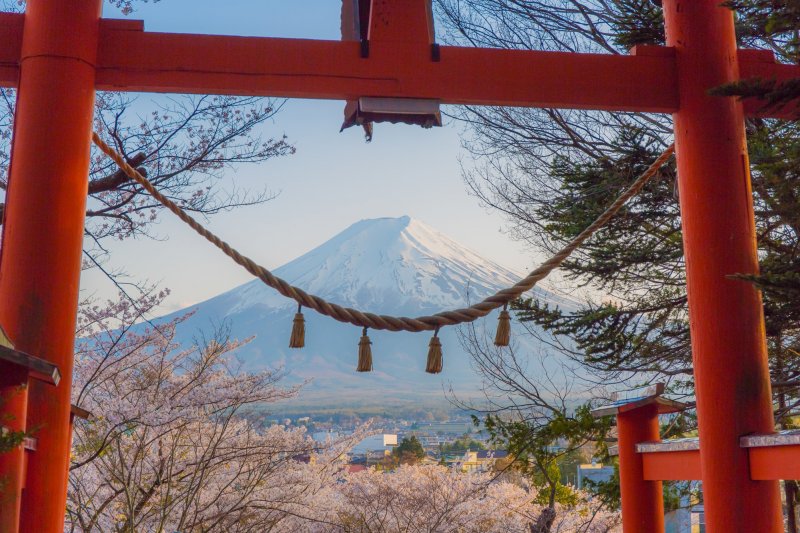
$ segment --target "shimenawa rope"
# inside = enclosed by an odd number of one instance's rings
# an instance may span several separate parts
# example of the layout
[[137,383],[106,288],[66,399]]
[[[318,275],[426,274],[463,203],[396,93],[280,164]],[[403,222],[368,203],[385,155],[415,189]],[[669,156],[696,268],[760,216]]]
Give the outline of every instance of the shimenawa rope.
[[559,251],[513,286],[502,290],[480,302],[468,307],[415,318],[379,315],[341,306],[314,295],[310,294],[278,277],[239,252],[203,226],[175,203],[158,191],[153,184],[127,162],[123,156],[104,142],[95,131],[93,135],[93,142],[120,167],[128,176],[139,184],[158,201],[193,229],[253,275],[284,296],[295,300],[300,306],[309,308],[337,320],[365,328],[381,330],[418,332],[436,330],[442,327],[471,322],[488,314],[495,309],[503,307],[532,288],[559,266],[584,242],[611,219],[628,200],[639,192],[645,184],[674,153],[674,145],[670,145],[631,186],[620,195],[595,221]]

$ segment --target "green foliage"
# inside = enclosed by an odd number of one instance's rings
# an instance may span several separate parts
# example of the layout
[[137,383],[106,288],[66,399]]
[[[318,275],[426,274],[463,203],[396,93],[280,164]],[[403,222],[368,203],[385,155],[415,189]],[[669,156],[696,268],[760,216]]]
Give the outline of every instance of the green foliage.
[[614,461],[614,472],[611,478],[606,481],[595,481],[588,479],[584,479],[584,488],[597,497],[601,499],[606,506],[612,509],[621,509],[620,480],[619,463]]
[[662,439],[696,436],[697,420],[695,411],[685,411],[672,415],[661,424],[660,433]]
[[[691,349],[686,317],[686,300],[682,266],[682,238],[679,210],[675,196],[675,168],[670,164],[662,169],[604,230],[595,236],[564,265],[564,274],[576,283],[585,284],[614,295],[614,300],[587,306],[575,312],[567,312],[530,298],[511,303],[520,321],[534,323],[555,335],[569,337],[574,347],[568,354],[582,363],[605,372],[648,371],[691,375]],[[551,177],[560,186],[553,199],[536,207],[536,214],[547,234],[559,242],[566,242],[585,228],[638,176],[655,160],[661,150],[643,130],[632,128],[622,129],[614,141],[620,154],[617,158],[605,157],[596,160],[576,161],[557,156],[552,165]]]
[[[3,412],[3,407],[4,399],[0,398],[0,453],[6,453],[14,449],[23,443],[24,439],[29,435],[24,431],[10,431],[5,425],[14,420],[12,415]],[[14,394],[20,394],[24,390],[24,386],[20,386],[15,390]]]
[[558,465],[561,472],[560,482],[565,485],[575,482],[577,474],[577,469],[579,465],[589,462],[592,459],[586,455],[583,450],[579,448],[567,450],[558,460]]
[[800,79],[792,79],[780,81],[769,79],[753,78],[723,85],[710,90],[710,94],[718,96],[736,96],[743,99],[755,98],[763,101],[762,110],[766,112],[780,109],[795,112],[800,104],[797,100],[800,96]]
[[797,166],[800,159],[800,126],[795,122],[759,122],[751,130],[748,140],[754,179],[754,188],[759,200],[759,231],[762,235],[761,275],[747,278],[755,282],[768,298],[766,311],[768,332],[774,334],[789,327],[797,327],[800,322],[800,224],[800,171]]
[[663,494],[664,508],[665,512],[670,512],[683,507],[682,502],[689,487],[689,484],[685,482],[668,482],[663,482]]
[[412,437],[403,438],[399,445],[392,450],[393,455],[400,463],[407,464],[413,464],[425,458],[425,452],[422,445],[415,435],[410,436]]
[[762,42],[768,39],[772,40],[776,49],[785,57],[797,56],[800,51],[800,38],[797,33],[800,26],[800,3],[796,0],[729,0],[723,4],[737,12],[737,33],[740,39],[749,44],[754,41]]
[[[551,460],[543,463],[543,467],[535,469],[532,473],[531,481],[534,486],[542,487],[549,490],[541,490],[537,495],[534,501],[539,504],[546,506],[550,505],[552,492],[552,500],[561,505],[568,507],[573,507],[578,504],[580,500],[578,495],[572,487],[562,482],[563,473],[561,468],[556,460]],[[553,483],[552,480],[558,480]]]
[[613,5],[612,23],[614,30],[614,43],[619,46],[628,49],[640,44],[653,45],[659,45],[664,44],[664,25],[662,12],[649,0],[614,0]]
[[26,437],[26,433],[23,431],[6,431],[1,433],[0,434],[0,453],[6,453],[18,447],[23,442]]
[[[693,393],[691,349],[687,314],[680,215],[674,193],[674,168],[667,169],[626,207],[625,211],[564,266],[566,276],[612,295],[611,299],[568,312],[533,299],[522,299],[511,304],[521,322],[532,322],[554,335],[570,338],[561,349],[575,360],[595,370],[612,375],[621,373],[659,375],[670,379],[670,392],[689,395]],[[756,276],[735,274],[731,277],[755,284],[762,290],[773,382],[782,384],[776,403],[788,406],[777,411],[779,421],[797,405],[798,388],[790,386],[800,374],[800,170],[800,125],[794,122],[750,120],[748,132],[761,273]],[[618,157],[587,160],[554,159],[551,176],[559,186],[558,195],[535,211],[548,235],[561,243],[571,238],[589,223],[656,156],[645,131],[632,129],[620,132],[615,142],[619,149]],[[680,430],[690,431],[696,421],[691,417],[681,419]]]
[[484,444],[471,438],[467,433],[461,437],[453,441],[454,442],[449,444],[445,443],[439,448],[443,454],[463,454],[469,451],[475,451],[484,450],[485,448]]
[[537,502],[550,507],[558,503],[569,507],[578,504],[578,498],[573,489],[565,483],[560,464],[567,458],[572,458],[574,451],[590,442],[595,443],[600,450],[605,450],[605,443],[611,424],[610,418],[596,419],[590,414],[590,405],[582,405],[571,415],[558,413],[539,424],[523,421],[509,421],[493,415],[487,415],[484,423],[492,442],[499,447],[505,447],[513,459],[512,466],[528,478],[533,485],[541,489]]

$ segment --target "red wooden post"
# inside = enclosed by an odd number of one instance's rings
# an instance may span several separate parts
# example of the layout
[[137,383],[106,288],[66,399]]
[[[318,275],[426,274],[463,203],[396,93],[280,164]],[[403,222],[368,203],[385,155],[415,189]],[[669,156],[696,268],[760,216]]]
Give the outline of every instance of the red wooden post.
[[[37,432],[38,448],[29,458],[25,491],[22,496],[21,531],[43,533],[63,531],[70,446],[69,421],[74,334],[79,284],[94,97],[95,69],[101,0],[29,0],[26,10],[10,176],[0,261],[0,321],[19,349],[56,363],[62,372],[62,380],[57,388],[32,380],[29,387],[27,427]],[[0,521],[6,527],[5,513]]]
[[[25,453],[24,446],[21,444],[12,450],[0,454],[0,533],[14,533],[18,530],[21,492],[24,485],[24,469]],[[0,409],[2,413],[0,420],[0,426],[15,432],[25,430],[27,403],[28,370],[18,365],[3,361],[0,365]]]
[[739,73],[732,12],[720,6],[719,0],[664,0],[668,44],[676,48],[680,106],[674,117],[689,308],[700,437],[701,464],[706,522],[711,533],[783,531],[778,483],[750,480],[747,451],[739,447],[739,436],[751,433],[771,433],[774,429],[762,307],[759,293],[750,284],[727,278],[730,274],[758,272],[754,220],[742,105],[733,98],[708,96],[708,89],[738,79]]
[[662,481],[646,481],[644,477],[642,456],[636,450],[636,444],[644,442],[652,442],[660,440],[658,420],[658,406],[655,402],[627,411],[620,411],[617,416],[618,441],[623,530],[629,532],[664,533],[664,512],[662,486]]
[[662,480],[645,477],[644,457],[637,449],[637,445],[644,443],[656,443],[660,441],[660,436],[658,419],[659,414],[679,412],[685,409],[686,405],[662,397],[665,387],[662,382],[643,388],[612,395],[613,404],[596,407],[592,411],[592,415],[596,417],[615,415],[617,422],[619,462],[623,530],[627,532],[663,533],[665,529]]

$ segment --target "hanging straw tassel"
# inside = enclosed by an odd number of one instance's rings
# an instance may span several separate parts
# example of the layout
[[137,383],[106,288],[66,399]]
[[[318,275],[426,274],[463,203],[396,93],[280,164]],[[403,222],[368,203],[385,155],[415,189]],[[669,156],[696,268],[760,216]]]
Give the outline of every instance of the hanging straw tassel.
[[494,344],[499,347],[508,346],[510,341],[510,316],[507,310],[507,303],[500,313],[496,335]]
[[442,346],[439,338],[438,337],[439,328],[437,327],[432,338],[430,339],[426,371],[427,373],[436,374],[441,372],[443,367],[442,350]]
[[362,336],[359,343],[359,350],[357,372],[368,372],[372,371],[372,361],[371,342],[367,334],[367,327],[364,326]]
[[302,312],[302,305],[298,305],[298,309],[293,320],[293,325],[289,345],[290,348],[303,348],[305,340],[305,321]]

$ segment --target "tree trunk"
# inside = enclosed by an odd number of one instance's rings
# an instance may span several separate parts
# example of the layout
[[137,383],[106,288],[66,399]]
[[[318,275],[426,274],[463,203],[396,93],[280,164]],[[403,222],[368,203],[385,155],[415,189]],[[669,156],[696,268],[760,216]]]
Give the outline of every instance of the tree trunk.
[[797,515],[796,511],[797,507],[798,487],[797,481],[791,480],[784,480],[784,490],[786,499],[787,515],[787,533],[798,533],[797,520]]
[[556,517],[556,513],[554,507],[546,507],[539,516],[535,523],[530,525],[530,529],[531,533],[550,533],[552,527]]

